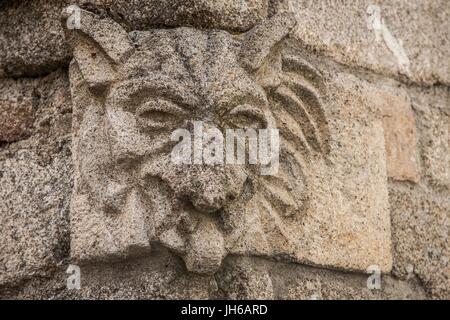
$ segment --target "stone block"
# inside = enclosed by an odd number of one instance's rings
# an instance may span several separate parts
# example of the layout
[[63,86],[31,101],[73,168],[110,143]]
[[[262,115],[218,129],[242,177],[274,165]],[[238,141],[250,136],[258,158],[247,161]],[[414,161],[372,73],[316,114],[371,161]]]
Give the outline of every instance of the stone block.
[[[253,255],[346,270],[365,271],[370,265],[377,265],[382,272],[389,272],[392,264],[384,137],[381,117],[374,113],[373,101],[364,95],[359,79],[343,73],[327,73],[295,45],[283,40],[294,25],[292,16],[284,14],[277,15],[242,35],[188,28],[162,29],[132,33],[119,49],[108,45],[124,33],[114,20],[104,20],[85,10],[82,17],[89,26],[82,30],[83,36],[76,30],[70,30],[74,56],[70,71],[74,112],[73,135],[73,160],[75,164],[75,180],[71,213],[71,251],[73,260],[83,263],[128,259],[150,254],[153,245],[163,245],[182,257],[189,271],[204,274],[215,274],[226,255]],[[200,120],[206,128],[215,128],[220,132],[230,128],[278,128],[281,136],[279,162],[274,173],[263,174],[258,166],[224,164],[212,166],[206,163],[175,163],[171,157],[171,134],[180,128],[192,134]],[[258,57],[251,63],[250,57]]]
[[13,142],[27,137],[31,134],[33,125],[35,108],[33,105],[34,91],[33,82],[25,80],[0,80],[0,142]]

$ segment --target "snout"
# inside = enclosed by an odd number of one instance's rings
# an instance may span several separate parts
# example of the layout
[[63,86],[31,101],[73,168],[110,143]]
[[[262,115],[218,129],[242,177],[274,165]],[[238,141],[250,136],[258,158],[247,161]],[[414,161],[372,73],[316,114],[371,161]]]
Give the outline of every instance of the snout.
[[191,187],[187,189],[187,192],[181,194],[181,198],[190,202],[196,210],[203,212],[210,213],[220,210],[239,197],[241,190],[240,185],[227,185],[221,181],[206,181],[198,180],[193,183]]
[[239,198],[243,188],[244,183],[247,177],[245,173],[225,167],[212,166],[202,166],[191,170],[187,175],[191,178],[184,182],[184,185],[180,185],[178,189],[179,191],[178,198],[189,201],[195,209],[201,212],[211,213],[222,209]]
[[153,162],[144,167],[142,178],[145,180],[148,176],[158,177],[162,183],[166,184],[175,197],[184,203],[189,203],[196,211],[210,213],[218,211],[235,201],[239,198],[242,193],[247,174],[241,166],[221,165],[214,166],[206,165],[176,165],[159,162]]

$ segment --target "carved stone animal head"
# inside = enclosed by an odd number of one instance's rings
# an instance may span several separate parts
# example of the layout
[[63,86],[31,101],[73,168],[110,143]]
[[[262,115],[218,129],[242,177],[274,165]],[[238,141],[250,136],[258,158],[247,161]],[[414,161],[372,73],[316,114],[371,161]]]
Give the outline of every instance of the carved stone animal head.
[[[328,131],[320,100],[321,74],[307,63],[295,57],[283,54],[281,43],[296,23],[289,14],[279,14],[244,34],[235,35],[219,30],[206,31],[189,28],[162,29],[128,33],[112,20],[102,18],[82,10],[79,29],[66,30],[73,47],[74,57],[70,70],[74,108],[74,157],[76,177],[72,206],[72,255],[80,260],[117,258],[146,254],[152,244],[164,246],[183,258],[189,271],[214,274],[227,254],[278,255],[293,258],[296,244],[285,229],[291,224],[299,224],[308,207],[307,180],[303,168],[305,157],[328,153]],[[257,166],[249,164],[237,165],[176,164],[170,159],[175,143],[171,138],[172,131],[181,128],[193,132],[196,121],[202,121],[204,131],[213,127],[224,133],[226,129],[279,128],[282,141],[278,174],[271,176],[262,176]]]

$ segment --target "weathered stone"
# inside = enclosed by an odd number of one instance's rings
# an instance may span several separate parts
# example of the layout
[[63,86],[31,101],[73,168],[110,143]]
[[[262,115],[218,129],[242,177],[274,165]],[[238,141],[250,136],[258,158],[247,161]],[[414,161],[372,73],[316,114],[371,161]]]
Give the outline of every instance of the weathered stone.
[[32,81],[0,80],[0,141],[11,142],[25,138],[31,134],[34,118],[33,98],[34,90]]
[[60,21],[61,12],[67,5],[78,5],[116,19],[129,31],[134,30],[143,30],[158,26],[193,26],[202,28],[219,29],[234,31],[246,31],[268,16],[268,0],[222,0],[218,1],[204,0],[122,0],[118,1],[104,0],[77,0],[71,1],[65,0],[36,1],[35,0],[3,2],[0,6],[0,77],[13,77],[42,75],[63,66],[67,66],[71,58]]
[[327,1],[289,0],[297,18],[299,26],[296,33],[296,37],[309,48],[326,55],[341,63],[351,66],[358,66],[391,76],[408,79],[423,84],[445,83],[450,85],[450,61],[447,56],[450,49],[450,27],[449,23],[450,7],[447,0],[427,1],[416,0],[403,2],[395,1],[379,1],[375,2],[370,0],[346,1]]
[[373,96],[380,104],[381,110],[383,117],[383,125],[385,138],[388,176],[394,179],[401,181],[408,180],[417,183],[420,178],[418,165],[417,145],[416,128],[414,115],[411,108],[411,104],[405,96],[402,97],[386,91],[379,91]]
[[275,294],[271,274],[270,274],[266,265],[257,260],[246,257],[231,257],[225,260],[223,266],[216,276],[217,286],[219,290],[228,299],[236,300],[237,299],[275,299]]
[[62,257],[61,249],[66,243],[68,215],[68,196],[70,192],[70,163],[66,157],[55,157],[51,165],[44,167],[40,166],[36,154],[26,150],[17,153],[14,158],[0,159],[0,172],[2,172],[0,194],[1,199],[0,206],[0,253],[0,284],[15,283],[34,276],[47,274],[59,261]]
[[62,8],[69,4],[78,4],[114,18],[129,30],[143,30],[160,26],[188,26],[221,29],[236,31],[246,31],[261,21],[282,4],[291,3],[291,10],[297,13],[298,25],[297,36],[301,42],[313,49],[324,53],[342,63],[369,68],[377,72],[396,76],[403,75],[414,81],[427,84],[440,83],[449,83],[450,65],[446,58],[449,47],[448,3],[444,0],[425,2],[419,0],[402,3],[383,1],[379,6],[381,15],[369,0],[359,1],[316,2],[307,0],[288,0],[279,2],[275,1],[269,5],[267,0],[223,0],[219,1],[201,0],[182,1],[178,0],[113,1],[109,0],[79,1],[54,0],[44,2],[31,0],[18,2],[5,2],[1,4],[0,19],[0,77],[42,74],[68,63],[70,57],[59,22],[59,16]]
[[450,277],[448,270],[450,263],[450,243],[449,239],[450,229],[450,205],[449,198],[441,197],[421,187],[410,188],[397,184],[392,184],[389,191],[390,204],[392,216],[394,252],[394,275],[405,278],[415,274],[422,282],[429,293],[435,298],[450,299]]
[[[441,0],[430,2],[347,1],[199,0],[108,0],[52,1],[26,0],[0,3],[0,108],[0,298],[125,299],[393,299],[449,298],[450,120],[448,5]],[[214,148],[228,128],[278,128],[280,154],[273,153],[268,165],[254,164],[205,163],[224,150]],[[68,264],[81,266],[81,290],[66,289]],[[72,18],[75,12],[62,9],[73,2],[83,8],[80,27],[59,20]],[[172,162],[172,151],[193,150],[195,164]],[[380,290],[368,289],[368,267],[382,272]],[[182,141],[170,141],[175,129],[182,129]]]
[[71,118],[66,117],[71,112],[67,78],[63,73],[55,73],[43,79],[35,79],[28,83],[36,93],[36,120],[39,124],[30,138],[7,146],[0,150],[0,220],[0,285],[16,285],[34,276],[50,274],[60,262],[68,257],[68,213],[72,183],[72,168],[68,141],[70,129],[62,123],[71,123]]
[[[427,297],[418,280],[413,276],[406,280],[400,280],[388,275],[381,276],[381,290],[371,290],[367,288],[367,275],[348,273],[309,267],[288,263],[277,262],[251,257],[245,259],[232,257],[228,257],[216,276],[201,276],[185,272],[175,257],[166,251],[157,249],[153,252],[151,257],[112,264],[100,264],[81,267],[81,290],[69,290],[65,287],[67,275],[65,266],[57,270],[52,277],[42,278],[36,277],[20,287],[0,289],[0,298],[18,299],[22,298],[31,299],[206,299],[253,299],[274,297],[274,299],[426,299]],[[268,292],[272,292],[269,297]]]
[[[307,267],[281,263],[271,263],[268,269],[270,273],[274,289],[276,299],[287,299],[318,300],[373,299],[426,299],[427,295],[421,287],[419,282],[416,278],[412,277],[408,280],[400,281],[389,275],[382,275],[380,279],[380,289],[369,289],[367,285],[369,275],[345,273],[320,269],[312,269]],[[257,266],[265,262],[256,261],[253,263]]]
[[424,175],[433,186],[450,190],[450,107],[449,103],[450,99],[450,94],[447,88],[436,89],[416,90],[412,92],[414,109],[418,115],[418,126],[420,134],[421,155],[423,166]]
[[[380,23],[376,24],[377,10],[368,8],[373,3],[368,0],[360,1],[317,2],[306,0],[273,1],[269,6],[268,0],[223,0],[219,1],[203,0],[166,0],[122,1],[100,0],[91,1],[81,0],[75,1],[53,0],[44,2],[40,1],[28,1],[4,3],[0,12],[0,29],[2,33],[0,42],[0,63],[0,76],[13,76],[42,74],[68,63],[70,56],[64,39],[64,35],[58,21],[61,9],[70,4],[77,4],[113,18],[128,30],[144,30],[160,26],[188,26],[219,29],[242,32],[248,30],[264,19],[281,4],[291,2],[291,7],[297,14],[299,25],[297,35],[300,41],[315,50],[320,51],[347,65],[356,65],[389,75],[405,76],[413,81],[429,84],[450,82],[448,76],[450,68],[446,55],[449,50],[449,29],[447,16],[449,8],[445,0],[424,3],[418,0],[406,3],[393,3],[389,1],[382,1],[380,5]],[[383,32],[385,26],[389,33]],[[40,19],[32,19],[38,15]]]
[[108,0],[96,0],[92,1],[77,1],[81,6],[89,9],[93,7],[98,11],[102,11],[106,12],[115,19],[126,24],[132,30],[143,30],[158,26],[169,26],[173,27],[184,26],[190,26],[199,28],[218,29],[233,31],[247,31],[267,17],[269,4],[268,0],[181,0],[138,0],[128,1],[122,0],[118,1]]
[[44,1],[13,1],[3,2],[0,6],[0,76],[5,77],[35,76],[45,74],[62,66],[67,65],[70,60],[68,48],[65,42],[63,31],[60,24],[60,16],[61,10],[65,5],[65,1],[56,0]]
[[[71,66],[72,99],[74,103],[74,144],[75,182],[71,214],[71,254],[76,261],[93,262],[150,254],[152,243],[161,244],[182,256],[189,271],[207,274],[216,273],[226,255],[257,255],[350,270],[365,271],[368,266],[377,265],[385,273],[391,269],[390,224],[388,211],[384,141],[381,121],[373,111],[372,101],[362,98],[355,78],[342,74],[325,76],[305,60],[297,47],[279,43],[293,26],[291,16],[283,14],[277,15],[244,35],[235,36],[228,33],[184,28],[131,33],[129,40],[120,44],[124,48],[135,48],[130,51],[115,47],[113,51],[103,44],[122,32],[113,20],[102,22],[88,12],[82,12],[81,18],[89,21],[90,29],[69,31],[74,47],[74,60]],[[273,174],[248,165],[210,165],[206,163],[177,163],[171,158],[172,132],[179,128],[194,130],[201,119],[206,127],[224,131],[229,128],[279,128],[281,135],[280,165]],[[113,59],[116,50],[127,53],[123,58]],[[258,58],[254,64],[248,62],[248,55]],[[190,105],[193,110],[184,110],[184,105]]]
[[328,75],[330,92],[327,100],[328,118],[332,140],[331,150],[333,151],[328,170],[318,169],[320,164],[314,163],[316,179],[313,179],[312,197],[317,199],[314,214],[309,216],[311,225],[304,221],[308,235],[301,235],[305,239],[314,239],[310,251],[316,260],[334,261],[331,265],[349,269],[364,271],[371,265],[376,265],[384,272],[389,272],[392,264],[390,233],[390,221],[387,194],[386,154],[382,123],[376,104],[370,97],[364,94],[372,87],[361,80],[347,74],[331,71],[334,75]]

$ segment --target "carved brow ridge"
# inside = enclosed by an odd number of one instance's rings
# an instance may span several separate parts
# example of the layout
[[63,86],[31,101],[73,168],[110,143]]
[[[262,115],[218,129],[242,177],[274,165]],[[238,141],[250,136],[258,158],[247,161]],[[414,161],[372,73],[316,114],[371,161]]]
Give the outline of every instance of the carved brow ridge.
[[116,89],[114,95],[114,100],[122,102],[132,102],[136,99],[140,100],[149,97],[159,97],[168,99],[180,104],[193,107],[199,104],[199,100],[197,96],[192,93],[192,89],[187,87],[178,81],[175,81],[167,76],[158,74],[156,75],[150,75],[145,77],[123,81]]

